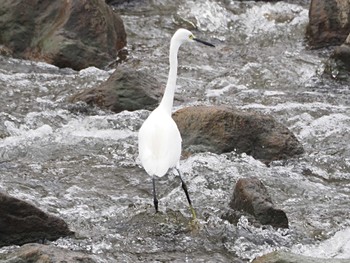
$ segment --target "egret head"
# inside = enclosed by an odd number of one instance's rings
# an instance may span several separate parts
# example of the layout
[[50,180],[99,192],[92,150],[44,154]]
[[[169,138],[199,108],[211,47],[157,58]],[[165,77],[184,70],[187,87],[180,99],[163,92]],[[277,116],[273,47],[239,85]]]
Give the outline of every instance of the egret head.
[[193,42],[195,41],[203,44],[208,46],[215,47],[214,45],[205,41],[199,39],[194,36],[193,33],[186,29],[181,28],[177,30],[173,37],[173,40],[176,40],[180,45],[186,42]]

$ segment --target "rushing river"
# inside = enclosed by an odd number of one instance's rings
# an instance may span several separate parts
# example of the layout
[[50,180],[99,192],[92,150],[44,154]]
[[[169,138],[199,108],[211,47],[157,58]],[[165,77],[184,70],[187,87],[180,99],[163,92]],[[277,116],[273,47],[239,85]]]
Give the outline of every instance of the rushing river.
[[[161,214],[155,215],[152,201],[151,180],[141,168],[137,159],[137,131],[149,112],[144,110],[116,114],[66,102],[69,96],[106,80],[113,71],[90,68],[78,72],[70,69],[61,69],[47,64],[1,57],[0,72],[0,190],[30,202],[48,212],[63,218],[76,233],[75,237],[60,239],[54,242],[58,246],[90,252],[98,262],[249,262],[257,256],[279,249],[283,249],[311,256],[350,258],[350,85],[322,75],[330,51],[308,50],[305,40],[305,30],[308,20],[308,1],[295,1],[271,3],[244,1],[185,0],[177,1],[132,1],[119,7],[128,35],[129,63],[148,70],[164,84],[167,77],[169,40],[177,27],[186,27],[194,31],[197,36],[214,43],[216,48],[188,44],[180,49],[176,109],[191,105],[224,105],[271,115],[290,129],[304,146],[305,155],[285,161],[275,161],[269,167],[247,155],[231,153],[218,155],[211,153],[195,154],[181,161],[181,167],[200,221],[201,229],[198,233],[187,232],[185,225],[191,216],[177,176],[171,173],[158,181]],[[289,218],[289,231],[253,226],[243,216],[237,224],[231,224],[220,218],[228,205],[237,178],[258,176],[267,187],[276,206],[284,210]],[[166,222],[175,218],[180,222]]]

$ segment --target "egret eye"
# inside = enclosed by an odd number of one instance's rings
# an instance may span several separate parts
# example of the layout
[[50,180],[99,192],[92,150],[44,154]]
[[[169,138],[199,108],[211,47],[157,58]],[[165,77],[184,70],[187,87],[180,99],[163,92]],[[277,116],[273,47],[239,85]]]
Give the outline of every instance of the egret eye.
[[191,33],[191,35],[189,35],[189,39],[192,40],[194,39],[194,37]]

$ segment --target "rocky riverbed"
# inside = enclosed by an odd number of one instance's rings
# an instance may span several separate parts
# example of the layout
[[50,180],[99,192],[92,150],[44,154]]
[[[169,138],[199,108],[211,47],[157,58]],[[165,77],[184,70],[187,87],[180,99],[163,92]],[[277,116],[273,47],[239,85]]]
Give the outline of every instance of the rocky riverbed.
[[[66,19],[70,25],[53,16],[53,24],[58,33],[32,28],[35,36],[45,32],[43,42],[32,41],[28,52],[15,53],[13,46],[2,43],[0,62],[0,191],[7,194],[1,200],[11,201],[9,207],[0,206],[2,210],[17,218],[27,215],[18,211],[37,213],[37,220],[48,219],[62,223],[66,232],[54,237],[47,236],[35,228],[34,241],[45,244],[29,244],[17,247],[27,242],[10,242],[0,249],[0,260],[5,262],[42,261],[46,260],[76,262],[251,262],[256,258],[268,253],[262,260],[276,261],[283,257],[286,262],[316,262],[324,258],[325,262],[346,262],[350,257],[349,222],[350,168],[350,94],[345,60],[337,60],[334,46],[310,49],[311,42],[305,38],[317,32],[316,23],[308,29],[310,1],[172,1],[157,1],[110,1],[118,18],[113,18],[112,9],[98,3],[112,24],[122,22],[127,38],[122,34],[110,35],[109,41],[118,41],[112,51],[103,46],[102,60],[82,56],[86,61],[74,57],[72,66],[64,57],[71,49],[58,50],[56,57],[44,55],[52,46],[43,43],[71,38],[82,21]],[[216,49],[187,45],[180,49],[177,90],[174,110],[184,133],[184,150],[181,169],[199,218],[199,230],[195,231],[189,226],[191,215],[175,172],[158,180],[160,214],[154,214],[151,180],[140,166],[137,156],[137,131],[159,99],[167,77],[169,40],[178,27],[187,27],[198,36],[216,44]],[[262,187],[263,199],[277,211],[282,211],[287,218],[282,228],[273,227],[256,215],[260,210],[235,211],[232,206],[235,186],[243,179]],[[78,6],[85,6],[93,18],[98,15],[83,0],[71,7],[54,5],[52,10],[72,10],[64,14],[81,14]],[[4,227],[10,220],[2,216],[0,223],[0,239],[7,233]],[[326,40],[333,45],[340,45],[346,52],[347,42],[342,35],[342,41]],[[102,22],[85,25],[109,32]],[[9,199],[8,195],[27,202],[13,209],[18,200]],[[150,96],[132,99],[139,91]],[[42,7],[25,11],[48,10]],[[319,6],[325,1],[311,1]],[[329,16],[329,10],[318,9]],[[39,15],[37,21],[48,21]],[[329,1],[336,5],[342,1]],[[259,187],[251,196],[260,192]]]

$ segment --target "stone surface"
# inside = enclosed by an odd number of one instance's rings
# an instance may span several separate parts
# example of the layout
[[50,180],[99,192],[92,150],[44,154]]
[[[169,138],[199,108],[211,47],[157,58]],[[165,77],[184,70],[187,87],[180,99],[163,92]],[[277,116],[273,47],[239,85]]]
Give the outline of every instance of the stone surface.
[[147,72],[126,67],[118,67],[107,81],[98,86],[81,92],[72,96],[69,100],[71,102],[83,101],[90,105],[94,105],[103,109],[107,109],[117,113],[126,110],[132,111],[142,109],[146,109],[153,110],[158,105],[160,97],[162,96],[161,86],[155,78],[147,73]]
[[246,153],[264,162],[268,163],[274,160],[285,159],[303,153],[303,148],[294,135],[284,126],[276,121],[270,116],[254,113],[249,113],[223,107],[207,106],[197,106],[184,108],[179,110],[172,115],[177,124],[182,136],[184,150],[191,152],[201,152],[208,151],[216,153],[221,153],[233,151],[240,153]]
[[91,257],[81,252],[76,252],[51,245],[33,244],[26,244],[8,254],[0,254],[0,261],[3,263],[27,263],[31,262],[36,263],[65,263],[63,262],[72,263],[93,263],[97,262]]
[[336,48],[335,48],[332,58],[336,59],[336,60],[342,64],[338,66],[340,66],[343,67],[349,71],[350,71],[350,33],[344,43],[340,46]]
[[292,253],[283,251],[276,251],[262,256],[255,259],[252,263],[349,263],[350,261],[349,259],[328,259],[309,257]]
[[0,193],[0,247],[11,245],[20,245],[31,242],[41,242],[46,239],[49,240],[54,240],[60,237],[71,235],[74,234],[69,229],[66,223],[61,219],[46,213],[32,205],[26,202],[2,193]]
[[256,178],[242,178],[237,181],[234,191],[233,195],[229,204],[230,208],[237,210],[242,210],[254,216],[261,224],[266,225],[270,225],[274,227],[284,228],[288,228],[288,219],[284,211],[275,208],[269,195],[266,188],[260,180]]
[[109,62],[116,59],[118,51],[126,45],[126,35],[123,23],[119,15],[113,12],[111,8],[106,4],[104,0],[73,0],[62,1],[40,0],[3,0],[0,6],[0,43],[10,49],[13,56],[27,59],[44,61],[55,65],[59,67],[69,67],[78,70],[91,66],[102,67],[106,66]]
[[350,31],[350,0],[311,0],[309,12],[309,22],[306,33],[308,38],[309,45],[314,48],[325,47],[325,46],[336,45],[342,44],[347,37]]

